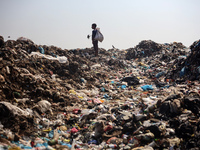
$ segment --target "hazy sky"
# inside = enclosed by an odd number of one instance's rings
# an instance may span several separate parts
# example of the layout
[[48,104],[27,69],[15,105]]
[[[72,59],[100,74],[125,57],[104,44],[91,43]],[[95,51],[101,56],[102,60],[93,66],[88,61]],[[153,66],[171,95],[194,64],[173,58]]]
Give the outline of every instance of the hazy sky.
[[37,44],[48,45],[54,45],[64,49],[68,49],[92,47],[91,39],[87,40],[86,36],[92,32],[91,25],[93,23],[97,23],[97,25],[101,30],[105,38],[103,42],[98,44],[100,48],[111,49],[113,44],[116,48],[123,49],[133,47],[143,40],[152,40],[158,43],[182,42],[184,45],[189,46],[196,40],[200,39],[200,0],[98,0],[100,1],[94,0],[0,0],[0,33],[6,41],[9,35],[14,40],[21,36],[27,37],[32,40]]

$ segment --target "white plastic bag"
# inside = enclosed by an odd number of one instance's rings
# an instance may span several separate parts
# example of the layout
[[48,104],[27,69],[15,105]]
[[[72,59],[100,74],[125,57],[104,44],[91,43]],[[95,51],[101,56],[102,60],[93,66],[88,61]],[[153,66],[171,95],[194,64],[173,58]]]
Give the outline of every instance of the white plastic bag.
[[94,39],[99,41],[102,42],[104,40],[104,36],[103,35],[100,31],[100,28],[97,28],[97,31]]
[[57,60],[61,63],[68,63],[68,58],[64,56],[59,56],[55,57],[49,56],[51,55],[42,54],[39,52],[31,52],[30,56],[34,56],[37,57],[37,56],[48,59],[53,60]]

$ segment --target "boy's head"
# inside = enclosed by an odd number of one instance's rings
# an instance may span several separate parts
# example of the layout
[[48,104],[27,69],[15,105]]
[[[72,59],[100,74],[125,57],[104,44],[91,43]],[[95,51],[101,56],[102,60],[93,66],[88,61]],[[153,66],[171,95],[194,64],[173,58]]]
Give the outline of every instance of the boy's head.
[[97,26],[94,22],[92,25],[92,29],[96,29]]

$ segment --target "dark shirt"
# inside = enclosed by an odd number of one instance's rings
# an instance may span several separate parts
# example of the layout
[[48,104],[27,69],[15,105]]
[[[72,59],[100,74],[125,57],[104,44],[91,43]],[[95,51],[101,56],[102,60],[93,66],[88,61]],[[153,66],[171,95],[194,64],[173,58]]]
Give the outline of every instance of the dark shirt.
[[94,29],[92,32],[92,40],[94,41],[95,36],[97,32],[97,29]]

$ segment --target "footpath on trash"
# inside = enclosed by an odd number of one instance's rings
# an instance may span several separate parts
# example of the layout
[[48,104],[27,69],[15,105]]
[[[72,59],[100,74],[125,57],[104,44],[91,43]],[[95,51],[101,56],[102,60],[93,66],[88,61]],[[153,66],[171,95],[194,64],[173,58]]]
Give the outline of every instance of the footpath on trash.
[[13,40],[5,41],[0,35],[0,135],[0,149],[5,150],[74,150],[91,149],[142,150],[165,149],[198,149],[200,146],[200,122],[199,118],[200,104],[200,40],[196,41],[188,48],[181,43],[176,42],[160,44],[150,40],[144,40],[134,47],[125,50],[113,49],[106,50],[102,48],[99,49],[99,57],[94,57],[93,48],[66,50],[54,46],[38,45],[31,40],[23,37]]

